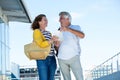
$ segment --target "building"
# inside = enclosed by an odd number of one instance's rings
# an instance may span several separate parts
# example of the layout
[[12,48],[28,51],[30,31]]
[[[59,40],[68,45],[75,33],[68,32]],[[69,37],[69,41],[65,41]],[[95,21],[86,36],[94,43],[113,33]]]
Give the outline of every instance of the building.
[[6,80],[7,77],[8,79],[11,75],[10,70],[9,53],[10,49],[9,44],[9,22],[12,21],[17,21],[21,22],[30,23],[31,21],[30,17],[26,8],[24,4],[23,0],[0,0],[0,80]]
[[20,69],[20,79],[34,80],[38,80],[38,72],[36,66],[24,66],[20,67],[19,71]]
[[[38,71],[36,66],[32,66],[26,67],[28,66],[22,66],[24,67],[20,67],[20,79],[25,80],[39,80]],[[61,80],[61,75],[59,67],[56,71],[55,76],[55,80]]]

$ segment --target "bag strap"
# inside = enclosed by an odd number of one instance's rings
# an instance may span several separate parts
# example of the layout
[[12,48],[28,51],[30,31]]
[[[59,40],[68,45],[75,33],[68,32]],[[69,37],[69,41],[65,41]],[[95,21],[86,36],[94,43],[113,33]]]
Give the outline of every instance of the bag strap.
[[43,40],[47,40],[46,39],[42,32],[39,30],[41,34]]

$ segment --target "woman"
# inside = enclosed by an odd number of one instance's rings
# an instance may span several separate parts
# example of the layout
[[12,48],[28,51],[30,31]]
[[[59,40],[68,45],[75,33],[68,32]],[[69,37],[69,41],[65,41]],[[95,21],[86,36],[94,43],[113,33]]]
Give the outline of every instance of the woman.
[[[54,78],[56,67],[56,61],[55,56],[54,47],[52,43],[53,43],[52,36],[50,32],[45,30],[46,26],[47,28],[48,21],[46,17],[47,16],[43,14],[39,14],[41,15],[38,15],[35,19],[32,24],[32,28],[34,32],[33,33],[33,40],[41,47],[46,47],[50,45],[52,45],[51,48],[51,50],[48,56],[45,60],[36,60],[38,71],[39,76],[39,80],[54,80]],[[44,36],[46,40],[44,41],[43,41],[38,37],[40,37],[39,32],[40,34],[39,29],[41,31]]]

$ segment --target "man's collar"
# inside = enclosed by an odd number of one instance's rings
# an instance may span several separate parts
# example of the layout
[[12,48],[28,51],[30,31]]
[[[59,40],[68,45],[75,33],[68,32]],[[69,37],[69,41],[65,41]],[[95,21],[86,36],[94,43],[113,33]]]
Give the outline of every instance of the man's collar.
[[67,27],[69,28],[73,25],[71,24]]

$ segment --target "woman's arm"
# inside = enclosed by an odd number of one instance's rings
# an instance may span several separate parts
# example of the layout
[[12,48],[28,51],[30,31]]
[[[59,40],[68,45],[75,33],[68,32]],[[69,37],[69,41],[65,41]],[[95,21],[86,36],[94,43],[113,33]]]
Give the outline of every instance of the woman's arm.
[[33,35],[33,39],[35,42],[37,44],[41,47],[43,48],[49,46],[51,42],[52,41],[42,40],[45,38],[41,35],[43,34],[38,30],[40,29],[36,29],[35,31],[34,29]]

